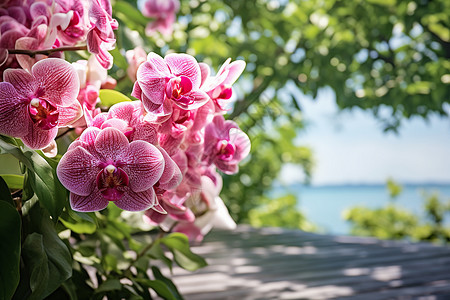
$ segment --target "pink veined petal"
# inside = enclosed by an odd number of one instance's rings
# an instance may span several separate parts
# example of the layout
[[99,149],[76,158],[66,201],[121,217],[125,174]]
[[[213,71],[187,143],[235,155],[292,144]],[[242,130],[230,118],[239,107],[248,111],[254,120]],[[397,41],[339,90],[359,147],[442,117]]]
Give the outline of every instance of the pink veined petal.
[[168,190],[173,189],[181,183],[183,177],[181,172],[178,166],[177,165],[162,147],[158,147],[164,158],[165,162],[164,166],[164,170],[161,177],[159,181],[159,187],[162,189]]
[[[172,113],[173,109],[172,105],[172,101],[166,98],[162,105],[158,105],[153,103],[149,101],[145,105],[145,101],[141,102],[144,104],[145,111],[149,112],[145,115],[144,120],[149,122],[159,124],[164,122],[168,120],[170,117]],[[143,99],[145,100],[146,98],[144,94],[143,95]]]
[[239,161],[243,159],[248,155],[250,151],[251,145],[250,139],[248,137],[244,132],[239,129],[235,128],[231,128],[229,132],[229,134],[230,142],[234,144],[236,148],[236,152],[234,158],[235,159]]
[[21,139],[25,145],[32,149],[40,149],[44,148],[49,145],[56,136],[58,131],[58,126],[51,129],[47,130],[42,129],[34,123],[31,120],[28,124],[29,130],[27,135],[21,137]]
[[226,79],[223,83],[224,84],[231,85],[237,80],[244,70],[246,66],[246,64],[245,62],[241,60],[237,60],[237,61],[232,62],[227,68],[229,71],[228,75]]
[[50,101],[51,103],[59,105],[68,106],[75,102],[79,91],[80,86],[79,79],[75,70],[71,64],[64,60],[56,58],[47,58],[36,63],[32,68],[32,73],[40,87],[44,88],[44,94],[42,97]]
[[104,129],[110,127],[120,130],[121,132],[125,134],[126,133],[128,128],[129,128],[128,124],[124,120],[118,119],[110,119],[108,120],[107,120],[102,124],[101,129]]
[[139,82],[135,81],[131,95],[132,96],[140,100],[143,100],[141,99],[142,95],[142,90],[139,84]]
[[180,213],[178,213],[170,212],[170,217],[174,219],[174,220],[188,222],[194,222],[195,220],[195,216],[193,212],[189,209],[186,209],[184,212]]
[[211,123],[212,119],[213,119],[215,110],[214,104],[210,99],[206,104],[202,106],[197,110],[196,115],[194,120],[194,124],[193,124],[191,129],[192,131],[196,131],[200,130],[206,126],[206,124],[207,124]]
[[158,134],[154,125],[148,122],[141,122],[135,127],[135,131],[132,136],[132,140],[142,140],[150,143],[154,145],[157,144]]
[[97,211],[105,209],[108,205],[109,201],[105,199],[97,188],[94,192],[87,196],[82,196],[72,193],[70,195],[70,203],[71,207],[74,211],[85,212],[90,212]]
[[27,105],[21,98],[18,94],[16,90],[10,83],[6,82],[0,82],[0,134],[2,134],[14,137],[19,137],[27,135],[29,128],[28,123],[31,122],[30,118],[28,116],[28,112]]
[[83,131],[83,132],[79,138],[79,142],[80,141],[89,145],[94,145],[95,141],[97,137],[101,131],[99,128],[95,127],[90,127]]
[[42,2],[36,2],[30,5],[30,14],[32,19],[35,19],[39,17],[40,16],[44,16],[50,19],[49,6]]
[[228,161],[216,160],[215,163],[216,167],[224,173],[228,175],[236,174],[238,172],[239,168],[237,164],[237,161]]
[[122,167],[129,177],[129,186],[132,191],[137,192],[141,192],[150,188],[160,179],[164,169],[164,158],[160,151],[156,147],[145,141],[132,141],[129,146],[126,158],[125,165]]
[[219,75],[223,73],[229,65],[231,61],[231,58],[227,58],[227,60],[223,63],[219,69],[219,72],[218,70],[217,75]]
[[83,110],[79,102],[77,101],[78,102],[74,102],[71,106],[65,107],[61,106],[57,106],[59,114],[58,121],[58,127],[61,127],[71,125],[83,116]]
[[101,128],[102,124],[108,119],[108,114],[106,113],[101,113],[97,115],[93,118],[92,123],[88,125],[90,126],[97,127],[97,128]]
[[156,211],[153,208],[146,211],[144,216],[143,217],[145,222],[151,225],[155,225],[159,224],[165,220],[167,216],[167,214],[162,214]]
[[176,101],[172,102],[181,108],[187,110],[191,110],[196,109],[202,106],[207,103],[210,98],[209,97],[204,91],[198,90],[192,90],[192,91],[184,95],[184,96],[192,99],[192,104],[186,104],[182,102]]
[[134,192],[130,190],[124,194],[121,199],[114,202],[118,207],[124,210],[131,211],[141,211],[146,210],[152,207],[156,202],[156,196],[152,187],[146,190],[141,192]]
[[96,179],[97,175],[100,171],[100,169],[97,165],[98,163],[97,159],[93,156],[85,149],[81,147],[77,147],[65,153],[61,159],[57,167],[57,175],[61,183],[71,192],[81,196],[87,196],[91,194],[96,187]]
[[202,87],[208,77],[209,77],[210,73],[210,66],[205,63],[199,63],[200,70],[201,74],[201,80],[200,87]]
[[131,122],[135,108],[136,107],[132,104],[134,103],[126,102],[119,102],[121,103],[114,104],[109,110],[108,115],[108,119],[116,118],[121,119],[127,122],[127,123],[131,123]]
[[138,69],[137,74],[137,82],[139,82],[139,86],[143,93],[148,97],[150,101],[156,104],[162,104],[164,100],[165,92],[165,87],[167,82],[169,78],[173,77],[171,74],[169,69],[163,58],[156,54],[152,52],[147,55],[147,61],[141,64]]
[[37,86],[32,75],[26,71],[21,69],[8,69],[4,71],[3,76],[4,81],[11,83],[22,98],[26,99],[33,94],[37,87]]
[[[22,37],[16,41],[15,48],[16,49],[37,49],[38,47],[38,41],[36,38],[30,37]],[[28,55],[22,55],[18,54],[17,53],[16,58],[20,66],[25,70],[31,70],[32,67],[36,61],[36,57],[31,57]]]
[[97,152],[106,157],[122,157],[128,147],[129,143],[126,137],[122,132],[114,128],[111,127],[103,129],[96,138],[94,145]]
[[193,89],[198,89],[200,86],[202,78],[201,77],[201,72],[200,67],[198,63],[194,57],[187,54],[181,54],[174,53],[166,55],[164,59],[170,69],[171,73],[178,77],[179,76],[183,75],[187,77],[191,80]]
[[200,229],[192,223],[178,223],[173,229],[174,232],[178,232],[182,233],[186,235],[190,241],[194,241],[201,242],[203,239],[203,234],[202,234]]

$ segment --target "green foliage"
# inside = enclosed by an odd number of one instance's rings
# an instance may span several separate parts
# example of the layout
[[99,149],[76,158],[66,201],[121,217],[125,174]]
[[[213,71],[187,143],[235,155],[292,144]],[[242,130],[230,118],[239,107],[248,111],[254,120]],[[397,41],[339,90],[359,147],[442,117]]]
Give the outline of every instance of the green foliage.
[[356,207],[352,208],[344,214],[344,218],[352,223],[351,234],[362,236],[372,236],[384,239],[401,239],[412,236],[416,227],[418,226],[418,217],[407,211],[394,205],[391,204],[385,207],[377,209],[372,209],[365,207]]
[[[6,300],[11,299],[19,282],[20,245],[21,229],[21,222],[20,217],[14,206],[8,203],[13,201],[11,199],[7,201],[0,201],[0,251],[0,300]],[[0,179],[0,192],[1,200],[6,200],[7,197],[4,193],[4,182]]]
[[403,189],[401,185],[400,185],[390,178],[387,181],[386,186],[387,188],[391,199],[394,199],[400,195]]
[[253,209],[249,213],[249,221],[251,225],[256,227],[267,226],[300,229],[307,231],[315,230],[315,228],[312,224],[308,222],[303,214],[297,210],[297,198],[293,195],[290,194],[285,196],[274,199],[266,199],[265,204]]
[[132,100],[125,95],[115,90],[107,89],[101,89],[99,93],[99,96],[102,107],[103,106],[109,107],[117,103],[123,102],[126,101],[130,101]]
[[[406,238],[417,241],[446,242],[450,242],[450,228],[445,225],[445,217],[450,214],[450,199],[445,202],[439,199],[438,194],[430,194],[424,193],[424,209],[426,218],[423,222],[420,217],[397,205],[390,204],[385,207],[374,209],[358,206],[350,209],[344,213],[344,218],[352,224],[351,233],[355,235],[366,236],[372,236],[385,239],[404,239]],[[401,186],[392,181],[390,182],[401,190]]]

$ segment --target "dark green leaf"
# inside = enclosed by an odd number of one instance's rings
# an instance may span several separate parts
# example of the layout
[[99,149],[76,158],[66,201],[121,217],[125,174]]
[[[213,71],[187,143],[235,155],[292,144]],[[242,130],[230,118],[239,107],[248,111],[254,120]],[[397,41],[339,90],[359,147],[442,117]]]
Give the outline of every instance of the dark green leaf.
[[21,227],[21,220],[19,215],[15,208],[9,204],[3,201],[0,201],[0,242],[1,240],[0,246],[0,300],[10,300],[19,282],[20,245]]
[[165,244],[170,250],[173,254],[175,262],[181,267],[185,269],[190,271],[194,271],[207,265],[206,261],[201,257],[191,252],[189,245],[188,239],[185,234],[177,233],[173,233],[161,239],[161,243]]
[[3,201],[4,201],[12,205],[12,207],[15,207],[11,195],[9,188],[2,176],[0,176],[0,200]]
[[[64,282],[72,276],[72,259],[69,250],[62,240],[58,236],[55,230],[54,225],[46,211],[35,204],[28,212],[32,222],[31,226],[36,232],[30,234],[26,240],[30,239],[28,248],[24,247],[24,253],[26,261],[24,266],[30,266],[30,286],[34,294],[36,294],[36,298],[41,298],[46,297],[56,290]],[[35,256],[39,256],[39,261],[33,262]],[[33,274],[42,274],[41,275],[33,277]],[[41,280],[42,276],[47,277]],[[43,265],[45,262],[45,268]]]
[[177,300],[177,299],[170,289],[163,281],[159,280],[138,279],[136,279],[136,281],[152,289],[161,297],[166,300]]
[[30,274],[30,286],[32,293],[29,299],[40,299],[44,298],[45,293],[49,279],[49,275],[48,258],[46,253],[44,249],[43,238],[41,234],[37,233],[33,233],[28,235],[24,243],[23,248],[23,252],[24,262]]
[[120,290],[122,289],[122,285],[118,279],[109,279],[100,284],[100,285],[95,292],[96,293],[102,293],[116,290]]
[[29,180],[31,186],[44,206],[48,209],[54,220],[59,216],[67,199],[67,195],[66,191],[57,178],[55,170],[50,163],[35,151],[28,149],[22,150],[18,147],[10,144],[1,139],[0,140],[0,148],[7,153],[10,153],[26,166],[30,172],[28,172]]
[[161,272],[158,267],[154,266],[151,267],[155,279],[159,280],[165,283],[168,288],[169,288],[171,292],[177,300],[182,300],[183,298],[179,292],[177,288],[173,282],[168,278],[164,276]]

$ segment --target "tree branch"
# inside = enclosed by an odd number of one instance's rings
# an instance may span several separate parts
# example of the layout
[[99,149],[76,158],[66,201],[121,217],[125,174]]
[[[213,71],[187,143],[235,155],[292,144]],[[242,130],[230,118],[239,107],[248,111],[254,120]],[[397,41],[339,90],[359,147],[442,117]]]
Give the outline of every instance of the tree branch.
[[70,51],[87,50],[87,45],[83,45],[81,46],[65,47],[61,47],[52,49],[40,50],[36,50],[16,49],[9,49],[7,50],[9,54],[20,54],[27,55],[31,57],[35,57],[35,55],[40,54],[48,56],[53,53],[56,52],[66,51]]

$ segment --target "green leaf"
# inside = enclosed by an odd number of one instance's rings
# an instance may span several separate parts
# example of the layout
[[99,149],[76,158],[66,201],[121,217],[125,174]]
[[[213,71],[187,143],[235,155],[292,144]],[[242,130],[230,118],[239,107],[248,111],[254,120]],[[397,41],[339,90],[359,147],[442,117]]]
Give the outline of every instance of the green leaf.
[[144,285],[153,289],[158,295],[164,299],[169,300],[177,300],[176,296],[173,294],[171,290],[163,281],[159,280],[154,280],[142,279],[139,278],[134,280]]
[[111,106],[117,103],[128,101],[131,101],[131,99],[125,95],[117,91],[108,89],[101,89],[99,93],[99,97],[102,105],[110,107]]
[[7,300],[11,299],[16,289],[19,282],[20,245],[21,227],[21,220],[19,215],[15,208],[9,204],[3,201],[0,201],[0,240],[3,241],[0,245],[0,300]]
[[142,13],[132,5],[123,1],[119,1],[121,2],[115,2],[114,7],[113,5],[113,10],[116,15],[125,22],[138,24],[145,27],[150,20],[142,15]]
[[171,292],[177,300],[182,300],[183,298],[179,292],[177,288],[173,282],[168,278],[164,276],[161,272],[158,267],[154,266],[151,267],[155,279],[159,280],[165,283],[168,288],[169,288]]
[[1,176],[0,177],[0,200],[4,201],[10,204],[11,204],[11,206],[15,208],[15,206],[8,186],[4,179],[3,180],[4,175],[3,175]]
[[62,211],[67,197],[66,189],[61,184],[56,176],[56,172],[49,162],[35,151],[26,148],[22,150],[18,147],[6,142],[2,139],[0,139],[0,148],[7,153],[11,154],[24,164],[29,171],[27,172],[29,182],[32,188],[45,208],[47,208],[55,221]]
[[30,286],[32,293],[29,299],[40,299],[44,298],[46,288],[49,281],[49,277],[48,258],[46,253],[44,249],[43,238],[41,234],[37,233],[33,233],[28,235],[24,243],[23,248],[23,255],[25,264],[29,270],[30,276]]
[[194,271],[207,265],[206,261],[201,257],[191,252],[189,245],[188,239],[185,234],[177,233],[173,233],[162,239],[161,238],[161,243],[165,244],[173,254],[175,262],[181,267],[185,269],[190,271]]
[[105,281],[96,289],[95,293],[97,294],[100,293],[104,293],[109,291],[120,290],[122,289],[122,285],[118,279],[109,279]]
[[60,220],[64,226],[73,231],[74,232],[81,234],[85,233],[86,234],[91,234],[95,232],[97,228],[97,227],[94,223],[79,221],[75,221],[75,223],[70,222],[60,218]]
[[35,204],[30,210],[29,213],[32,223],[30,227],[37,231],[31,234],[26,238],[27,247],[24,246],[23,251],[24,255],[25,265],[30,271],[30,287],[33,293],[35,299],[41,299],[46,297],[56,290],[64,282],[72,276],[72,259],[69,250],[62,240],[58,236],[55,230],[54,225],[46,211]]
[[164,253],[164,252],[159,243],[160,242],[155,242],[155,243],[147,253],[151,258],[160,260],[166,264],[172,272],[172,260],[167,257]]
[[1,176],[7,184],[10,189],[22,189],[23,187],[24,177],[23,175],[5,174],[6,175],[1,175]]

